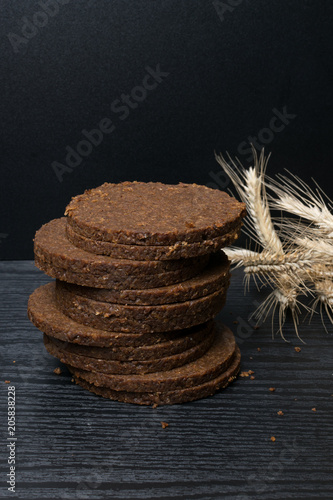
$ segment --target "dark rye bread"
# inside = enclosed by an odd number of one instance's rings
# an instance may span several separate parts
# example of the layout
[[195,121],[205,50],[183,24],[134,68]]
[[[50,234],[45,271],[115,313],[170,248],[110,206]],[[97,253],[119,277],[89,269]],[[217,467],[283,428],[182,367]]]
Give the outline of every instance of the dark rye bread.
[[153,305],[183,302],[196,299],[205,296],[229,285],[230,275],[230,262],[224,253],[221,251],[216,254],[211,256],[209,264],[195,277],[180,283],[155,288],[139,290],[130,290],[98,289],[90,287],[86,287],[62,282],[58,285],[77,295],[98,301],[132,305]]
[[28,316],[32,323],[40,330],[48,335],[63,341],[88,346],[90,350],[96,347],[118,349],[127,348],[130,356],[130,349],[135,350],[140,347],[156,349],[160,346],[164,346],[164,349],[169,349],[164,345],[172,341],[172,343],[180,343],[180,350],[191,347],[187,342],[187,337],[201,332],[202,337],[196,338],[199,342],[211,330],[212,322],[189,329],[177,331],[156,333],[152,334],[142,333],[126,333],[112,332],[99,329],[95,329],[78,323],[66,316],[56,307],[54,283],[49,283],[38,288],[30,295],[28,303]]
[[214,317],[222,308],[226,299],[227,286],[213,293],[197,299],[178,303],[155,305],[123,305],[97,301],[71,293],[66,287],[62,287],[59,281],[56,287],[56,299],[57,307],[65,314],[74,320],[85,325],[110,331],[152,333],[188,328],[205,322]]
[[111,359],[104,359],[87,356],[68,351],[65,343],[44,334],[44,345],[49,353],[64,363],[80,369],[99,373],[128,375],[133,374],[147,374],[153,372],[161,372],[173,369],[195,360],[202,356],[209,348],[212,344],[214,339],[214,328],[210,333],[203,338],[200,342],[188,349],[179,353],[155,359],[145,360],[132,360],[122,361]]
[[181,241],[177,242],[172,245],[136,245],[112,243],[113,242],[92,239],[84,236],[75,231],[70,224],[67,224],[66,229],[67,238],[76,246],[84,250],[97,254],[110,256],[114,258],[119,258],[137,260],[163,260],[187,258],[208,254],[230,245],[239,237],[242,224],[241,222],[225,235],[210,239],[192,243],[185,241]]
[[179,404],[196,400],[213,395],[218,391],[224,388],[235,379],[239,371],[240,363],[240,352],[237,346],[232,363],[228,368],[217,377],[202,384],[178,390],[161,392],[134,392],[118,391],[105,387],[96,386],[75,375],[72,368],[67,365],[69,369],[73,373],[76,384],[96,394],[109,399],[121,402],[143,405],[164,405]]
[[118,347],[99,347],[83,345],[76,343],[65,341],[61,341],[53,337],[52,338],[58,347],[67,353],[82,356],[107,360],[127,361],[140,361],[155,360],[168,357],[173,355],[182,353],[196,346],[209,337],[213,341],[213,337],[210,337],[213,325],[213,321],[208,324],[203,325],[201,329],[194,330],[190,330],[177,338],[155,344],[149,345]]
[[[54,219],[37,231],[34,242],[35,262],[36,266],[50,276],[65,281],[81,285],[102,288],[131,289],[135,288],[140,289],[157,287],[179,282],[189,279],[199,273],[207,264],[209,260],[209,255],[190,259],[182,259],[171,261],[138,261],[119,259],[114,259],[89,253],[74,246],[67,238],[65,232],[66,219]],[[169,265],[171,270],[167,270]]]
[[178,270],[184,267],[193,266],[201,262],[207,262],[208,259],[204,257],[195,257],[188,259],[178,259],[163,261],[138,261],[126,259],[113,258],[106,256],[98,256],[77,248],[66,238],[66,219],[64,218],[55,219],[44,225],[36,232],[35,239],[35,252],[39,257],[65,267],[69,267],[73,270],[79,271],[87,266],[93,265],[96,269],[100,269],[104,272],[115,273],[115,274],[136,276],[143,273],[148,274],[160,274],[166,272]]
[[106,387],[115,391],[142,392],[156,392],[160,393],[188,388],[203,384],[216,378],[226,371],[233,362],[237,351],[234,337],[230,329],[223,325],[217,325],[216,330],[215,339],[212,345],[203,356],[178,368],[167,371],[151,373],[142,375],[110,375],[78,369],[70,366],[70,370],[74,375],[98,387]]
[[124,182],[117,184],[106,183],[95,189],[87,190],[84,194],[74,197],[67,207],[65,214],[68,218],[68,222],[74,231],[88,238],[120,244],[139,245],[174,245],[180,241],[190,243],[200,242],[223,236],[235,230],[245,215],[245,205],[232,198],[224,192],[195,184],[166,185],[161,183]]
[[72,272],[71,269],[56,267],[52,263],[46,262],[35,255],[35,265],[47,275],[58,280],[89,287],[104,288],[112,288],[120,290],[124,288],[142,289],[165,286],[184,281],[191,278],[197,274],[204,266],[190,268],[190,266],[176,271],[171,271],[166,273],[150,275],[143,275],[139,276],[122,278],[113,274],[107,274],[97,273],[93,274],[88,267],[85,272]]

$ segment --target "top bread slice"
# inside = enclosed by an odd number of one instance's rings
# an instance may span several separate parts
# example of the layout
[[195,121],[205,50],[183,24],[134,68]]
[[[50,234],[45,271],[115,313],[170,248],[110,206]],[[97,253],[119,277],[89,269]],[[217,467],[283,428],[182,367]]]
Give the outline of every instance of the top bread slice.
[[116,184],[106,183],[101,186],[74,197],[66,208],[67,222],[73,231],[85,238],[118,244],[158,246],[199,243],[233,233],[238,235],[235,229],[239,228],[242,219],[245,215],[245,205],[223,192],[200,185],[180,183],[176,185],[169,185],[156,182],[125,182]]

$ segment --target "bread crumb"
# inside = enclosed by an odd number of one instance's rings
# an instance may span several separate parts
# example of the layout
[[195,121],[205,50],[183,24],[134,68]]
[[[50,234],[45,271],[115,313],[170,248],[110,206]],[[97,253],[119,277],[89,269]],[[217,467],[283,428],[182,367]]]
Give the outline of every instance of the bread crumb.
[[312,410],[314,412],[316,412],[317,411],[315,407],[313,407]]
[[15,359],[14,361],[13,359],[13,363],[16,363]]
[[157,402],[156,404],[155,402],[152,406],[153,409],[156,409],[158,406]]
[[167,423],[162,421],[161,424],[162,428],[164,429],[168,427],[170,425]]
[[58,367],[54,369],[53,372],[58,375],[60,375],[62,373],[60,367]]
[[72,377],[71,382],[74,382],[74,378],[73,379]]
[[240,374],[241,377],[249,377],[249,376],[254,374],[254,371],[253,370],[249,370],[247,371],[242,371]]
[[261,350],[260,346],[259,348],[258,346],[257,351],[260,352]]
[[276,440],[275,436],[271,436],[271,438],[270,438],[272,442],[275,442]]
[[11,383],[10,382],[10,380],[5,380],[4,382],[7,384]]
[[301,350],[301,348],[297,346],[293,349],[297,352],[300,352]]
[[233,324],[235,324],[235,325],[239,323],[236,319],[234,322],[233,320]]
[[274,392],[276,390],[275,387],[270,387],[269,390],[270,392]]
[[253,360],[253,357],[251,356],[248,358],[251,360]]
[[279,411],[276,413],[280,416],[283,416],[284,414],[284,412],[280,410],[281,411]]
[[250,378],[252,380],[256,379],[255,378],[255,376],[251,375]]

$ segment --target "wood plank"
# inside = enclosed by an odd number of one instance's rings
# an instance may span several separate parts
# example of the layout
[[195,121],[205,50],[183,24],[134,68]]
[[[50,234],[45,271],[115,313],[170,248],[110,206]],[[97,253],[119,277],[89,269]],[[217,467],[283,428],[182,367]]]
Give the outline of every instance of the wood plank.
[[[288,320],[285,331],[289,344],[278,337],[272,340],[270,322],[256,330],[248,327],[248,315],[254,310],[253,302],[263,297],[254,288],[244,297],[241,271],[233,273],[226,306],[219,316],[235,333],[242,352],[242,370],[253,370],[255,379],[240,378],[227,389],[212,397],[191,403],[153,409],[109,401],[91,394],[72,383],[68,371],[44,350],[41,333],[27,320],[26,307],[29,294],[38,286],[51,280],[34,267],[32,261],[0,262],[1,290],[0,317],[1,339],[1,409],[5,419],[8,381],[16,387],[17,435],[17,498],[32,499],[66,498],[117,499],[249,499],[257,496],[263,499],[313,499],[333,497],[332,456],[332,326],[325,332],[317,314],[310,325],[301,323],[300,332],[305,345],[297,339]],[[8,471],[6,448],[2,446],[2,481]],[[10,493],[3,482],[0,492],[0,498],[11,498]],[[2,425],[2,437],[7,438],[6,419]],[[62,375],[55,375],[52,370],[61,365]],[[161,421],[169,422],[169,427],[162,429]],[[301,347],[300,353],[293,350],[296,345]],[[277,437],[274,444],[270,439],[271,435]],[[283,416],[276,415],[279,410],[284,412]]]

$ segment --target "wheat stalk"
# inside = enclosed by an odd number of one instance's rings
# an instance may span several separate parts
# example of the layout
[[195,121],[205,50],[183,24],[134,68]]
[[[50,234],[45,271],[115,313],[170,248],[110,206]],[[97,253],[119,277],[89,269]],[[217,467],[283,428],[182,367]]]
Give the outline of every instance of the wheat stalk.
[[322,239],[310,237],[302,238],[296,237],[294,240],[296,244],[303,248],[311,250],[315,254],[319,256],[319,257],[333,259],[333,241],[329,240]]
[[292,280],[289,277],[286,273],[282,273],[271,278],[272,284],[274,283],[273,290],[265,300],[259,306],[253,314],[258,323],[265,321],[270,313],[272,318],[272,333],[274,338],[274,322],[276,310],[278,309],[278,321],[279,327],[278,331],[284,340],[286,340],[283,334],[283,328],[286,318],[286,314],[288,309],[291,311],[293,322],[297,337],[300,338],[298,330],[299,316],[302,307],[309,311],[311,310],[297,299],[299,295],[306,295],[304,289]]
[[[318,229],[321,236],[325,236],[329,238],[333,238],[333,215],[331,211],[332,207],[332,202],[317,185],[316,193],[297,176],[290,174],[294,178],[292,179],[282,175],[277,175],[281,182],[271,179],[266,182],[267,187],[273,190],[277,198],[269,197],[271,207],[283,210],[309,221]],[[330,201],[327,205],[324,200],[324,196]]]
[[254,165],[247,170],[242,166],[238,160],[238,165],[228,156],[231,165],[221,156],[215,155],[217,162],[221,165],[225,172],[231,179],[242,200],[246,205],[249,218],[246,220],[252,238],[264,248],[271,249],[277,252],[283,252],[282,244],[276,232],[273,224],[271,218],[266,195],[264,179],[267,164],[269,157],[265,158],[263,149],[259,157],[253,147]]
[[[283,328],[286,318],[286,311],[290,309],[297,337],[301,307],[313,315],[318,305],[322,319],[324,309],[330,321],[333,322],[333,218],[331,201],[317,185],[316,193],[298,177],[291,174],[292,179],[279,175],[277,180],[266,177],[265,173],[269,157],[265,158],[263,149],[258,158],[257,151],[253,148],[254,165],[246,170],[236,158],[237,163],[228,155],[229,164],[221,155],[215,155],[218,162],[232,181],[242,201],[246,203],[248,217],[245,221],[245,232],[256,245],[261,247],[261,251],[232,247],[224,249],[233,264],[237,267],[244,267],[245,288],[249,287],[249,281],[252,276],[258,287],[257,277],[262,284],[272,287],[272,291],[252,315],[259,321],[265,321],[270,313],[272,317],[272,330],[275,315],[278,310],[279,331],[283,338]],[[270,211],[271,208],[277,208],[302,218],[298,220],[282,217],[273,222]],[[299,296],[309,294],[315,297],[310,308],[298,300]],[[275,196],[266,193],[266,187],[274,192]],[[330,202],[325,204],[324,196]]]
[[288,280],[293,281],[297,287],[301,285],[303,288],[309,290],[306,286],[305,282],[313,269],[314,261],[312,251],[306,250],[302,251],[299,249],[289,250],[285,250],[284,253],[272,252],[266,249],[259,253],[251,250],[234,247],[223,249],[235,267],[243,267],[245,277],[246,287],[249,287],[250,277],[258,277],[261,282],[265,282],[269,284],[272,281],[270,276],[275,276],[284,273],[288,275]]
[[319,307],[322,322],[326,331],[327,331],[324,320],[323,315],[323,307],[331,323],[333,323],[333,286],[332,279],[321,279],[323,280],[318,280],[314,283],[317,294],[316,299],[312,303],[311,319],[314,312],[319,305]]

